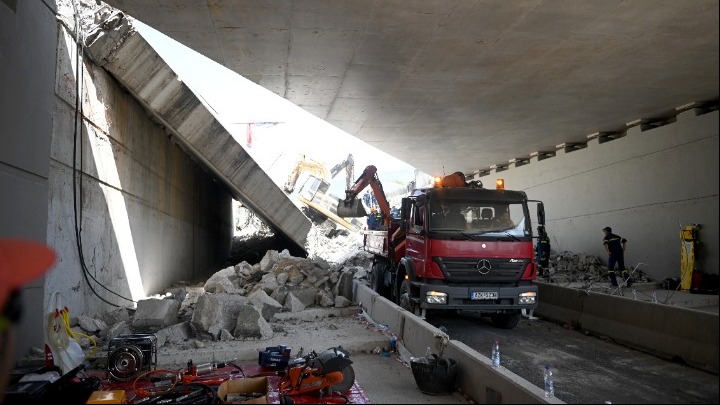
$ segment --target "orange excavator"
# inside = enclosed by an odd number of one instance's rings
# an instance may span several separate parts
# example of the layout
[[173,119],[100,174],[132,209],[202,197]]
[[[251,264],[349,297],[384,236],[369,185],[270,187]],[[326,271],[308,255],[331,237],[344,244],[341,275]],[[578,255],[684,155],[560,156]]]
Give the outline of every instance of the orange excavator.
[[377,168],[373,165],[369,165],[364,170],[352,186],[352,187],[345,191],[346,196],[344,200],[339,200],[337,208],[337,214],[341,217],[362,217],[367,215],[367,214],[361,202],[357,197],[361,191],[370,186],[377,200],[378,206],[383,218],[383,224],[387,230],[391,217],[390,207],[384,192],[382,184],[377,175]]

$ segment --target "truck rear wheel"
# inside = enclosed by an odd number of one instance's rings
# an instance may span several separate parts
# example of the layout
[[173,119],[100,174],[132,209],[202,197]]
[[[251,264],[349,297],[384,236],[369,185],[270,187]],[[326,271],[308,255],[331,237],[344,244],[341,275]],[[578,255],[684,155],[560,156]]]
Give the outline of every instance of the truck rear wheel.
[[511,329],[515,328],[518,324],[520,319],[520,312],[515,313],[497,314],[491,316],[492,324],[498,328],[507,329]]
[[371,274],[370,277],[371,288],[380,295],[388,299],[388,293],[389,289],[385,286],[384,279],[385,265],[382,261],[377,261],[373,263]]

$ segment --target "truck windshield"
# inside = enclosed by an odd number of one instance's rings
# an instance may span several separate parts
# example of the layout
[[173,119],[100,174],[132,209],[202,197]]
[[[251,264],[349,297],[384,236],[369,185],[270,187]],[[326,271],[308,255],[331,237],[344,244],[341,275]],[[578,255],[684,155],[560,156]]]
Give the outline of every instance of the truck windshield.
[[527,205],[521,202],[513,203],[494,201],[490,202],[470,201],[443,201],[434,203],[431,208],[430,223],[429,231],[462,232],[468,234],[479,234],[488,235],[495,234],[499,237],[522,237],[530,234],[530,222],[528,216]]

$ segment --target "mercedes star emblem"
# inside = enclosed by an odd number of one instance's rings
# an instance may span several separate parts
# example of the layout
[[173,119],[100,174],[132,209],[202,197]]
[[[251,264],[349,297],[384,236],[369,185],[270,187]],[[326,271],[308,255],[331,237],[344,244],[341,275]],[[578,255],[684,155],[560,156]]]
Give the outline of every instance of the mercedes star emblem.
[[492,268],[492,266],[489,260],[485,259],[480,259],[476,264],[476,268],[479,272],[479,273],[484,275],[489,273]]

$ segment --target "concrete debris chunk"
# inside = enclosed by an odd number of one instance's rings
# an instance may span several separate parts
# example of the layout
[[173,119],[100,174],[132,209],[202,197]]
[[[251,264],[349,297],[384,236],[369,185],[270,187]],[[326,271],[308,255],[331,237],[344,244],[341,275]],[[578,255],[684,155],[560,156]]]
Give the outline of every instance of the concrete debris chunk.
[[239,286],[239,278],[233,266],[230,266],[215,273],[208,279],[204,286],[204,290],[207,292],[216,293],[241,293],[243,290]]
[[79,327],[86,332],[92,333],[96,333],[105,329],[108,327],[104,321],[100,319],[91,318],[87,316],[83,315],[79,315],[77,318]]
[[115,308],[105,313],[102,318],[107,325],[114,325],[120,322],[126,321],[130,320],[130,314],[126,308],[118,307],[120,308]]
[[233,336],[240,339],[246,339],[250,338],[259,339],[268,339],[272,338],[273,334],[272,328],[262,316],[258,309],[251,305],[244,305],[238,309],[236,326],[233,332]]
[[259,290],[254,292],[248,296],[248,300],[251,305],[260,310],[261,314],[265,320],[270,320],[278,312],[282,311],[282,305],[268,295],[264,290]]
[[299,312],[305,310],[305,305],[292,293],[288,293],[285,299],[285,302],[283,306],[284,309],[289,312]]
[[157,346],[161,347],[168,343],[175,344],[179,344],[192,338],[193,334],[190,326],[190,322],[182,322],[160,330],[155,333],[157,340]]
[[104,336],[108,341],[118,336],[122,335],[131,334],[132,332],[128,321],[123,321],[117,323],[109,328],[105,331]]
[[351,306],[352,304],[351,300],[343,296],[336,296],[334,302],[334,307],[337,308],[343,308]]
[[318,293],[317,299],[318,303],[319,306],[324,308],[333,307],[335,303],[335,299],[331,293],[324,290],[320,290]]
[[191,326],[195,333],[206,336],[209,334],[211,338],[216,339],[219,335],[221,329],[226,329],[230,330],[234,328],[239,310],[247,303],[247,297],[241,296],[234,294],[216,293],[214,294],[205,294],[198,299],[195,310],[192,317]]
[[259,264],[260,264],[260,270],[264,272],[269,272],[272,268],[279,260],[279,253],[274,250],[268,250],[261,260]]
[[134,316],[132,324],[132,329],[142,332],[153,332],[177,323],[180,304],[178,301],[165,299],[147,299],[138,301],[137,305],[137,309]]

